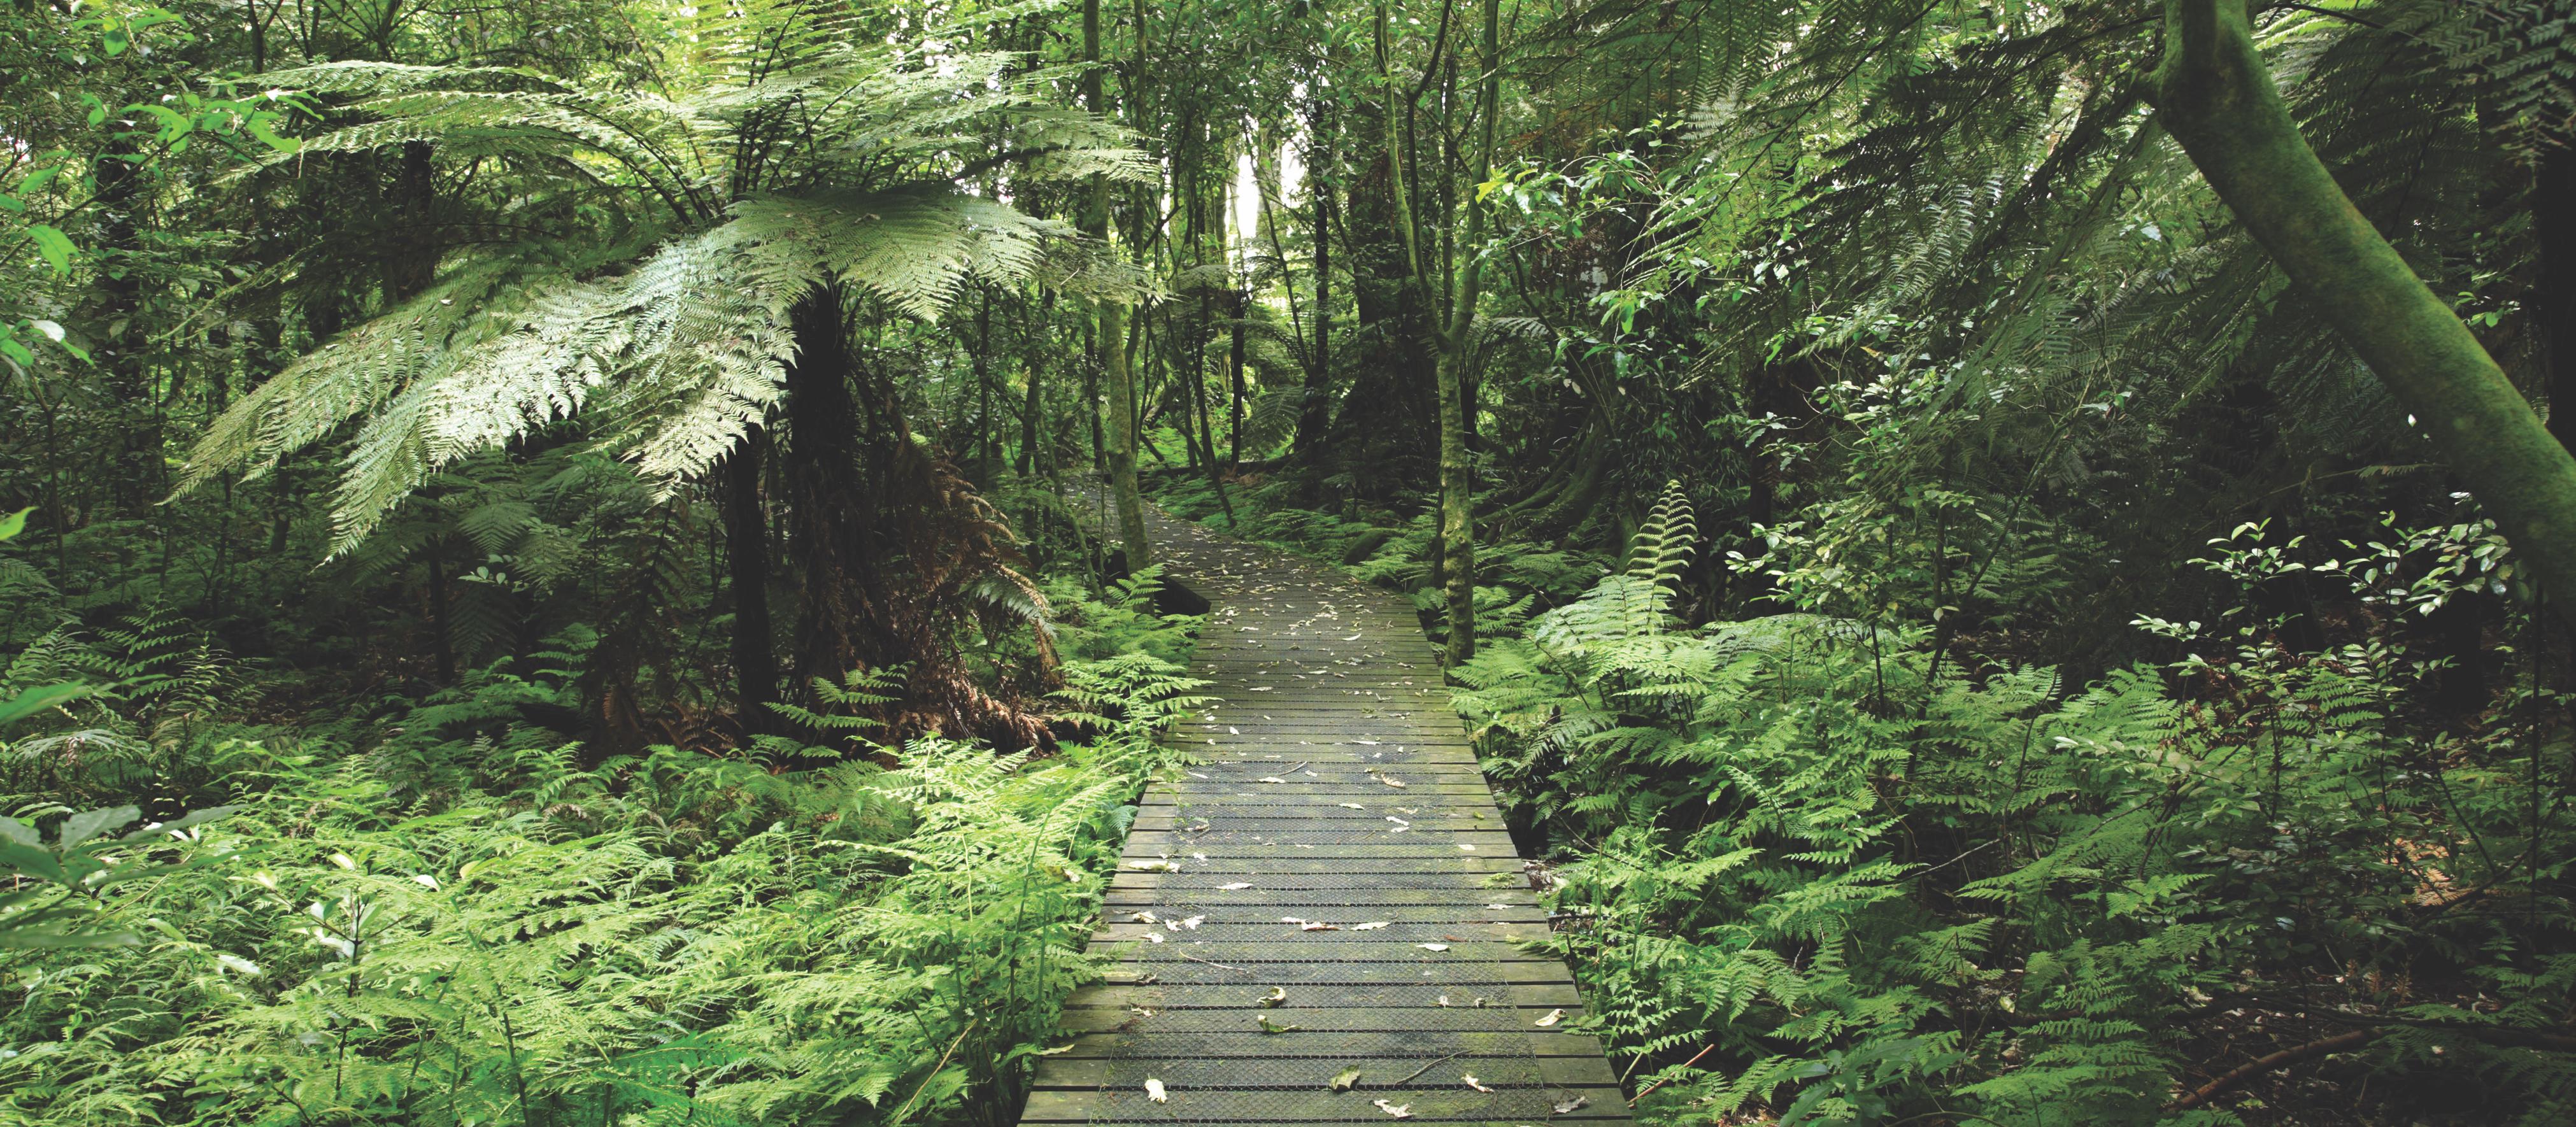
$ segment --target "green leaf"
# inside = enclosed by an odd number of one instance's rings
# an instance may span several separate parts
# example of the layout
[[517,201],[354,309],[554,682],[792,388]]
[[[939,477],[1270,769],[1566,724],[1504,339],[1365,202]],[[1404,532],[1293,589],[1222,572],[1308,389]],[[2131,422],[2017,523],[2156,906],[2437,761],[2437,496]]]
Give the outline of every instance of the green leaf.
[[0,543],[12,539],[23,532],[29,515],[34,510],[32,505],[0,518]]
[[68,817],[61,827],[58,848],[66,851],[74,849],[105,832],[120,828],[140,818],[139,807],[129,805],[97,809],[74,814]]
[[0,870],[31,876],[58,884],[69,885],[73,879],[53,852],[39,847],[23,845],[14,841],[0,842]]
[[123,837],[124,841],[139,841],[181,831],[224,818],[237,811],[239,806],[227,805],[192,811],[173,821],[149,826],[130,832]]
[[135,103],[124,108],[126,113],[141,113],[153,117],[158,123],[157,139],[168,141],[181,137],[193,130],[195,123],[191,118],[166,107],[150,103]]
[[64,329],[59,323],[44,319],[34,319],[28,323],[40,333],[55,343],[62,343],[66,338],[66,333]]
[[72,242],[56,228],[43,224],[30,224],[24,229],[36,244],[38,252],[59,274],[68,275],[71,254],[74,248]]
[[13,195],[29,195],[41,190],[53,179],[61,173],[66,166],[60,163],[55,163],[38,168],[26,175],[13,191]]
[[[30,688],[22,691],[15,697],[0,703],[0,725],[67,701],[91,694],[93,688],[76,682]],[[27,510],[23,510],[9,518],[22,524]],[[0,531],[6,531],[6,523],[0,523]]]
[[298,151],[302,145],[300,140],[283,136],[275,132],[270,123],[273,114],[254,114],[244,127],[253,137],[281,153],[292,153]]
[[131,932],[121,931],[99,932],[81,932],[50,928],[13,928],[0,928],[0,948],[21,949],[94,949],[121,946],[135,946],[140,944],[140,937]]

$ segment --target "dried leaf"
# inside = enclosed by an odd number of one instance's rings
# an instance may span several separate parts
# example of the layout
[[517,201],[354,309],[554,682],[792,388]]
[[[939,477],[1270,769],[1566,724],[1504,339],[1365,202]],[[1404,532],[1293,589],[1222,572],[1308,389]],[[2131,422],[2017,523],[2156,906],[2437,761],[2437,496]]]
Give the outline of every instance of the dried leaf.
[[1372,921],[1352,925],[1349,930],[1356,931],[1363,931],[1381,929],[1390,926],[1391,921]]
[[1130,868],[1141,871],[1164,872],[1179,872],[1181,867],[1166,858],[1153,860],[1130,862]]
[[1267,1014],[1256,1014],[1257,1023],[1264,1034],[1279,1034],[1302,1029],[1302,1027],[1294,1024],[1282,1024],[1274,1023]]
[[1232,882],[1219,886],[1220,890],[1242,890],[1252,888],[1251,882]]
[[1345,1071],[1333,1077],[1328,1087],[1331,1092],[1344,1092],[1352,1090],[1359,1081],[1361,1074],[1360,1069],[1354,1068]]
[[1449,950],[1449,945],[1442,943],[1434,943],[1426,942],[1416,944],[1416,946],[1422,949],[1435,952],[1442,952]]
[[1341,926],[1321,921],[1307,921],[1300,924],[1301,931],[1320,931],[1341,930]]
[[1144,1089],[1149,1100],[1156,1103],[1168,1103],[1168,1098],[1164,1085],[1159,1079],[1149,1078],[1144,1081]]
[[1409,1105],[1396,1105],[1385,1099],[1381,1098],[1372,1101],[1374,1105],[1390,1116],[1397,1119],[1411,1118],[1412,1114],[1409,1110]]
[[1566,1012],[1562,1009],[1553,1009],[1547,1014],[1533,1022],[1536,1027],[1553,1027],[1563,1020]]
[[1464,1084],[1474,1090],[1485,1093],[1493,1093],[1494,1089],[1482,1083],[1471,1074],[1464,1074],[1461,1078]]
[[1266,1008],[1274,1008],[1283,1004],[1286,999],[1284,987],[1274,986],[1269,993],[1259,999],[1260,1004]]
[[1590,1104],[1588,1098],[1579,1095],[1570,1100],[1555,1104],[1553,1108],[1554,1114],[1561,1115],[1569,1114]]
[[1189,917],[1176,922],[1176,927],[1195,930],[1205,921],[1206,917],[1202,915]]

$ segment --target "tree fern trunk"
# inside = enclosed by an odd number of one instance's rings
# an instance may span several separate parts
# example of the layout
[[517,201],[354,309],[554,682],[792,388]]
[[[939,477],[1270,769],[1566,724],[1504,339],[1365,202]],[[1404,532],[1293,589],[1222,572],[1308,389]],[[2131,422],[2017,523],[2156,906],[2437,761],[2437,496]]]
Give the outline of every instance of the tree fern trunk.
[[2576,623],[2576,463],[2467,328],[2350,202],[2291,120],[2256,46],[2245,0],[2166,0],[2164,55],[2151,83],[2160,118],[2219,195],[2291,280],[2313,294],[2320,312],[2413,416],[2439,454],[2503,531],[2557,614]]

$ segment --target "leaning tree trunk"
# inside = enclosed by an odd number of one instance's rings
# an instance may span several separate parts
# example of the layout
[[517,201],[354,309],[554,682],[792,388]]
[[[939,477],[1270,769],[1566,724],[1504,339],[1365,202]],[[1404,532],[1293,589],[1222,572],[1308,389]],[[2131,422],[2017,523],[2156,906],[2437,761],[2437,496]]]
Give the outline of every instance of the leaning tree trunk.
[[2166,0],[2164,55],[2150,85],[2160,118],[2218,194],[2291,280],[2316,296],[2320,312],[2413,416],[2438,454],[2498,524],[2561,619],[2576,625],[2576,463],[2458,317],[2421,280],[2342,192],[2291,119],[2254,42],[2246,0]]

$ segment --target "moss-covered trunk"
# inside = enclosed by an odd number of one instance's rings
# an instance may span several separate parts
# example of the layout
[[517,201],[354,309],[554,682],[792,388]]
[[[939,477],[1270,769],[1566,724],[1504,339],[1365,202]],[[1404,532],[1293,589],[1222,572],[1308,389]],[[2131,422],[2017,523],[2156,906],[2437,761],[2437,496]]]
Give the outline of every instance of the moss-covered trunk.
[[2222,199],[2292,281],[2309,291],[2325,319],[2407,408],[2438,454],[2498,524],[2561,618],[2576,624],[2576,463],[2461,320],[2433,293],[2351,203],[2295,126],[2257,49],[2245,0],[2166,0],[2164,54],[2150,87],[2162,121]]

